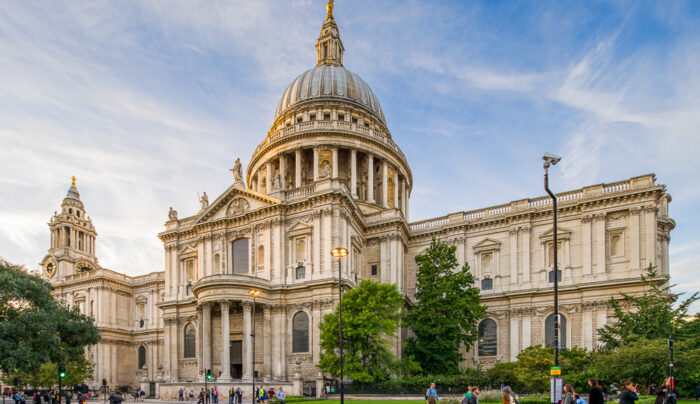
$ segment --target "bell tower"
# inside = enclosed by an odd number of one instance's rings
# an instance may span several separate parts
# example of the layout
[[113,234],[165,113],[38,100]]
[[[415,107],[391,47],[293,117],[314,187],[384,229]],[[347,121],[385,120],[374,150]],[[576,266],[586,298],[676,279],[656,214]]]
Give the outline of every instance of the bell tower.
[[333,15],[333,0],[329,0],[327,6],[327,15],[323,25],[316,45],[318,58],[317,66],[331,65],[341,67],[343,66],[343,56],[344,48],[339,35],[339,31]]
[[47,255],[42,261],[43,274],[53,280],[78,273],[85,272],[98,268],[98,263],[95,254],[95,243],[97,234],[91,218],[87,215],[76,186],[75,177],[72,177],[72,182],[62,203],[60,212],[55,212],[49,223],[51,237],[50,247]]

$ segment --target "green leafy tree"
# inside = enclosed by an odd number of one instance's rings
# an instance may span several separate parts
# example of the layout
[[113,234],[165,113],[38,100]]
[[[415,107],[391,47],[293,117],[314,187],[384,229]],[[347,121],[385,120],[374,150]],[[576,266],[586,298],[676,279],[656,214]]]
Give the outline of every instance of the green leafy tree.
[[[518,360],[513,371],[516,380],[529,392],[544,392],[549,389],[550,371],[550,367],[554,365],[554,349],[549,347],[533,346],[522,351],[518,356]],[[565,380],[571,375],[575,375],[586,370],[587,365],[590,363],[590,354],[583,348],[575,347],[572,349],[564,349],[560,351],[560,364],[562,368],[562,373]]]
[[[662,339],[651,340],[640,338],[632,342],[619,346],[617,349],[596,354],[593,361],[601,379],[609,383],[614,382],[619,383],[628,380],[638,383],[644,393],[648,395],[652,382],[658,385],[668,376],[669,368],[669,353],[667,341]],[[688,340],[675,344],[674,363],[674,377],[682,395],[689,395],[693,390],[700,364],[700,349],[693,348],[693,341]]]
[[[69,362],[66,367],[66,376],[62,381],[63,386],[73,386],[83,384],[89,377],[90,379],[93,369],[93,365],[83,358],[81,360]],[[38,386],[51,387],[58,384],[57,376],[58,372],[58,365],[53,362],[48,362],[41,365],[38,375]]]
[[99,342],[99,332],[92,319],[79,313],[76,309],[70,310],[51,295],[52,288],[49,283],[0,258],[0,370],[3,374],[24,373],[37,374],[42,364],[47,362],[64,363],[83,360],[84,347]]
[[[397,361],[391,350],[391,344],[395,343],[397,330],[401,321],[404,298],[395,285],[377,283],[370,280],[363,280],[356,289],[345,292],[342,299],[344,376],[361,383],[373,382],[387,379],[397,365]],[[335,311],[324,316],[320,325],[321,333],[321,350],[319,368],[324,372],[339,376],[340,372],[339,352],[338,311],[337,306]]]
[[[679,301],[679,294],[674,294],[670,290],[674,285],[668,285],[665,278],[660,279],[655,267],[650,265],[641,276],[644,292],[640,297],[622,293],[623,298],[619,300],[611,298],[610,303],[614,312],[611,323],[597,330],[605,350],[611,350],[641,338],[650,339],[666,339],[678,335],[685,322],[684,319],[691,304],[699,299],[697,292],[683,301]],[[626,310],[623,306],[629,306],[630,310]]]
[[424,254],[415,257],[418,266],[416,295],[417,305],[410,310],[405,321],[415,335],[407,340],[406,352],[413,356],[426,374],[443,374],[459,372],[459,363],[463,360],[459,349],[463,345],[468,349],[478,337],[477,324],[484,315],[486,307],[480,304],[480,293],[478,288],[474,287],[474,279],[467,264],[459,268],[455,253],[456,248],[433,238],[431,244]]

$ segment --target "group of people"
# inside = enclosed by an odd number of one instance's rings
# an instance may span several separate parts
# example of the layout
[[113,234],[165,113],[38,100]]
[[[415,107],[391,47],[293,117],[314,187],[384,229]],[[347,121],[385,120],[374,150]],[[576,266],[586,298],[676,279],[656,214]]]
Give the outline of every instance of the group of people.
[[262,404],[266,402],[271,402],[274,400],[281,404],[286,404],[286,394],[281,386],[279,389],[276,393],[273,387],[271,387],[267,390],[264,389],[262,385],[256,389],[256,393],[257,401]]
[[[267,390],[262,386],[258,386],[255,393],[256,401],[262,404],[269,402],[276,401],[281,404],[286,404],[286,394],[281,386],[276,393],[272,387]],[[218,404],[220,395],[217,386],[207,389],[202,388],[199,393],[197,399],[198,404]],[[235,388],[231,387],[228,392],[229,404],[242,404],[243,400],[243,390],[239,387]],[[186,401],[187,396],[191,400],[195,399],[193,390],[189,391],[181,387],[178,392],[178,401]]]

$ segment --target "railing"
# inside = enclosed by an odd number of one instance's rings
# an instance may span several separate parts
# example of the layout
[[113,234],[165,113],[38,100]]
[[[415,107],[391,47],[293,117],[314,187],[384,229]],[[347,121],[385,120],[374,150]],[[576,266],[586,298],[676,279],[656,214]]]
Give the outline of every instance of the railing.
[[311,195],[315,192],[315,184],[310,184],[301,187],[289,190],[284,191],[284,195],[285,199],[289,200],[294,199],[305,197]]
[[[424,231],[449,224],[455,224],[494,217],[507,215],[516,212],[542,208],[551,206],[552,202],[551,198],[547,196],[511,202],[507,204],[500,205],[471,211],[463,212],[460,217],[458,213],[437,218],[411,223],[410,226],[411,231]],[[593,186],[571,191],[564,192],[556,195],[557,201],[563,203],[576,202],[584,199],[628,191],[631,189],[642,189],[650,186],[654,186],[654,177],[652,173],[651,175],[636,177],[632,179],[613,183]]]

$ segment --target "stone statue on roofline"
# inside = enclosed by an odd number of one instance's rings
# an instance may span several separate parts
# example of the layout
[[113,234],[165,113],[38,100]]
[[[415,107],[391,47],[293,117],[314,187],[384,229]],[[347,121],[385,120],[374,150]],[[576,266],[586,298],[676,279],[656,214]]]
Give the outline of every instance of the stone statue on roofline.
[[245,183],[243,179],[242,166],[240,162],[240,158],[237,158],[235,162],[234,166],[231,170],[234,176],[234,184],[241,187],[245,187]]

